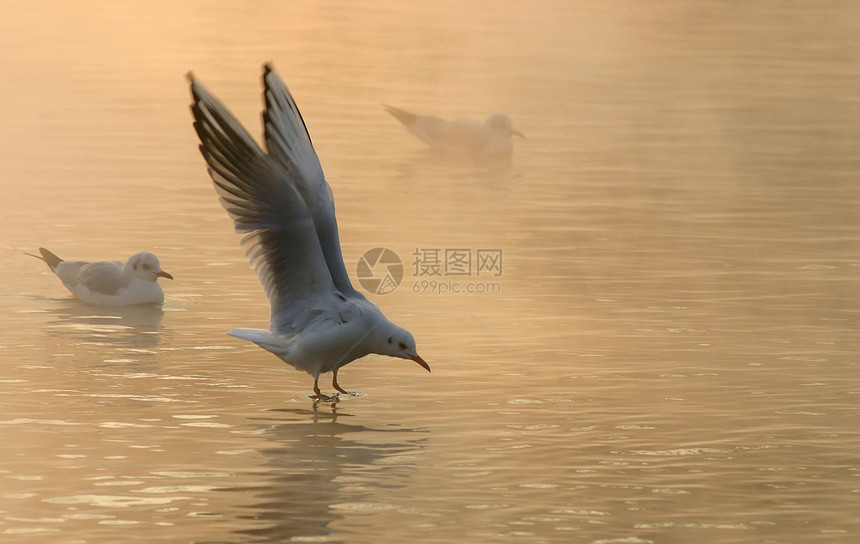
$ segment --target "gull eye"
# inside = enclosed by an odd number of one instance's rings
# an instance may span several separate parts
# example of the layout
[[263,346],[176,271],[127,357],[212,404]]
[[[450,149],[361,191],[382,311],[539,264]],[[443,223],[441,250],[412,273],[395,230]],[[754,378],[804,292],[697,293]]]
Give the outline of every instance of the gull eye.
[[388,344],[392,344],[393,343],[393,339],[392,337],[388,337],[387,342]]
[[150,265],[148,264],[144,264],[142,265],[145,270],[150,270]]
[[400,342],[399,344],[399,348],[402,350],[406,350],[407,347],[405,343]]

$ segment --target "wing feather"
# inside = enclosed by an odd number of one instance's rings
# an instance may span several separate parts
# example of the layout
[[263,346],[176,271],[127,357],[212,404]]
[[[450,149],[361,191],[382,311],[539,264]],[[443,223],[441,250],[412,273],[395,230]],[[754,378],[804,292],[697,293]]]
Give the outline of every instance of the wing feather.
[[302,197],[311,215],[326,264],[336,288],[347,297],[365,299],[352,285],[345,268],[340,244],[334,202],[331,189],[325,178],[321,165],[300,112],[288,89],[271,66],[266,64],[263,75],[265,106],[263,117],[265,129],[265,140],[268,153],[285,171]]
[[81,285],[93,292],[105,295],[114,295],[125,285],[122,275],[123,263],[116,261],[103,261],[83,264],[79,269],[75,280],[77,285]]
[[245,233],[241,243],[268,297],[271,307],[270,327],[274,332],[285,333],[302,327],[312,309],[336,307],[339,300],[318,239],[311,214],[293,182],[295,172],[285,168],[262,150],[235,117],[201,85],[190,76],[193,100],[192,109],[194,125],[201,142],[200,148],[221,203],[232,219],[237,232]]

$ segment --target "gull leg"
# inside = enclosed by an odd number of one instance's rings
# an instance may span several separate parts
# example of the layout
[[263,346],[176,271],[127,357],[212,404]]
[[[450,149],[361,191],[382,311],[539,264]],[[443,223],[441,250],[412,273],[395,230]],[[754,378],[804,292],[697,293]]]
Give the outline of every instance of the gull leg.
[[339,386],[339,385],[337,381],[337,369],[336,369],[332,371],[333,375],[332,384],[334,388],[338,391],[347,395],[350,395],[350,393]]
[[313,389],[315,394],[316,395],[312,397],[318,402],[320,401],[325,402],[332,401],[336,401],[336,397],[331,397],[327,395],[322,394],[319,388],[318,383],[318,377],[315,377],[314,385]]

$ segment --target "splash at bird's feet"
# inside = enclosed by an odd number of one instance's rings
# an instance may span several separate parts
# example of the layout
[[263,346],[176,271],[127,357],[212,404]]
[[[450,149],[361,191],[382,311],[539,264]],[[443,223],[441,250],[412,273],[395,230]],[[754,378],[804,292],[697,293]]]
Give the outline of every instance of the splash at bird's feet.
[[335,403],[345,398],[365,397],[368,394],[361,392],[348,392],[344,393],[336,392],[331,395],[328,395],[320,392],[319,394],[314,393],[307,396],[316,403],[322,402],[326,403],[330,402]]

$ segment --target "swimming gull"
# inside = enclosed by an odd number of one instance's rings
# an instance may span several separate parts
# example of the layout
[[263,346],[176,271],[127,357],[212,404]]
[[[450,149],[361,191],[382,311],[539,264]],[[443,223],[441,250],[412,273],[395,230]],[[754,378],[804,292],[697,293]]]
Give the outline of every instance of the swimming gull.
[[164,299],[163,291],[157,281],[159,277],[173,279],[172,275],[161,270],[160,263],[154,254],[147,252],[140,252],[131,256],[126,263],[115,261],[106,261],[92,262],[63,260],[45,248],[39,248],[41,256],[28,254],[44,261],[72,294],[78,299],[92,305],[115,307],[143,304],[162,304]]
[[435,149],[447,152],[469,154],[500,155],[510,154],[513,150],[512,135],[524,137],[522,133],[515,129],[509,117],[500,113],[491,114],[483,123],[464,119],[445,120],[434,116],[420,116],[392,106],[382,105],[386,110],[399,121],[414,135]]

